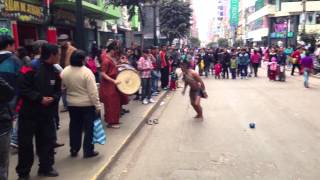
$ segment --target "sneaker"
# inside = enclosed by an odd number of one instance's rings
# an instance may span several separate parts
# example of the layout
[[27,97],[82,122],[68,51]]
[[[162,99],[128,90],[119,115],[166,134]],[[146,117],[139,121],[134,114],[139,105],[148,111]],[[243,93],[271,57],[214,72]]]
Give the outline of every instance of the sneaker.
[[155,103],[156,101],[151,98],[150,100],[149,98],[149,103]]
[[142,103],[145,105],[149,104],[149,101],[146,99],[144,99]]
[[86,158],[91,158],[95,157],[99,155],[99,152],[95,151],[93,152],[88,154],[84,154],[83,158],[88,159]]
[[17,143],[13,142],[11,142],[10,145],[13,149],[14,148],[18,149],[18,147],[19,147]]

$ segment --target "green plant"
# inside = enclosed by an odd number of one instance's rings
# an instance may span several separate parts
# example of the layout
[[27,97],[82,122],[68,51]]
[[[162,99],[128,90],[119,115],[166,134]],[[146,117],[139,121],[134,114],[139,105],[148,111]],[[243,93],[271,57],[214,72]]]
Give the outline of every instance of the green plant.
[[192,9],[190,8],[190,4],[186,2],[175,0],[171,0],[173,1],[163,2],[160,6],[160,29],[162,34],[165,35],[170,43],[176,38],[183,38],[187,37],[190,31],[191,23],[190,24],[192,13]]

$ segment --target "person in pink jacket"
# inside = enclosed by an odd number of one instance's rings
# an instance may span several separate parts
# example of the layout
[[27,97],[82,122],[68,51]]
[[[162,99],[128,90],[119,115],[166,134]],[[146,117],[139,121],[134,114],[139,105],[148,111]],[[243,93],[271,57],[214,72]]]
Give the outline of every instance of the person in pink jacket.
[[260,53],[256,50],[255,49],[252,55],[251,54],[250,60],[254,70],[255,77],[259,76],[258,75],[258,69],[260,64],[261,58],[261,57]]

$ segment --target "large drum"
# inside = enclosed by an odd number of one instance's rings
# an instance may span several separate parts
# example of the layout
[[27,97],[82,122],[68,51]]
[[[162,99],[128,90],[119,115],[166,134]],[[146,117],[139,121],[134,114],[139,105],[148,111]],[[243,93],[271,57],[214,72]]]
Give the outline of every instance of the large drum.
[[132,66],[125,64],[124,64],[119,67],[119,73],[116,79],[116,80],[121,82],[121,83],[117,85],[118,90],[124,94],[129,95],[131,95],[137,92],[139,89],[141,85],[141,79],[138,73]]

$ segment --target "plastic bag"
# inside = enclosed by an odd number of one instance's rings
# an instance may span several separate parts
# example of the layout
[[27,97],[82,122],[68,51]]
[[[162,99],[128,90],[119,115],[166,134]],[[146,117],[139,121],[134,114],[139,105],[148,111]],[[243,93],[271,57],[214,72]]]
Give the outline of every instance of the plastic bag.
[[100,118],[98,118],[94,121],[93,136],[93,140],[92,144],[99,144],[104,145],[106,142],[106,135],[103,127],[102,122]]

